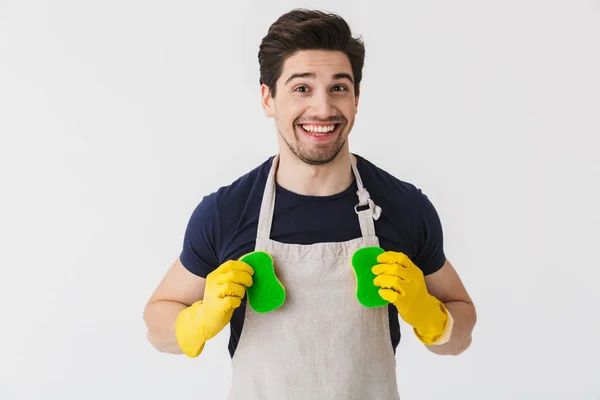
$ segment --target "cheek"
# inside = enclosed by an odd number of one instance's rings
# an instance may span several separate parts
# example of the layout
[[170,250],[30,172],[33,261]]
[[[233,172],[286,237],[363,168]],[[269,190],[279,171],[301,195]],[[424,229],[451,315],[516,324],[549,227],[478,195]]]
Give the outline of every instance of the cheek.
[[350,97],[345,98],[341,99],[340,100],[336,105],[337,110],[341,113],[348,119],[353,118],[356,113],[357,108],[356,105],[354,98]]
[[282,96],[277,102],[277,115],[279,123],[288,126],[292,125],[296,119],[302,115],[303,105],[298,103],[297,101],[292,101],[292,99],[286,98]]
[[282,118],[282,122],[284,122],[287,126],[292,127],[293,127],[294,123],[304,114],[304,109],[301,107],[297,107],[291,106],[285,109],[284,115]]

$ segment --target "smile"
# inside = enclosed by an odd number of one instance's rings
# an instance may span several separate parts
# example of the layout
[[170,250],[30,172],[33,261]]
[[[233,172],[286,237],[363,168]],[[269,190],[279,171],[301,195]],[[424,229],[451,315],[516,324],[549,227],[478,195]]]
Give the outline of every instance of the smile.
[[334,132],[338,130],[340,123],[333,123],[331,124],[299,124],[298,126],[306,133],[312,136],[325,136]]

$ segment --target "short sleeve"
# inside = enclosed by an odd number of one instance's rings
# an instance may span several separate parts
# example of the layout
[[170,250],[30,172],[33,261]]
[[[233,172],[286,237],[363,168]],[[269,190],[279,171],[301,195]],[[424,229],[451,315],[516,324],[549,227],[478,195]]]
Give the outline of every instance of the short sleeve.
[[184,267],[192,273],[198,276],[205,278],[211,272],[218,267],[219,261],[217,256],[219,243],[218,238],[218,210],[215,196],[213,194],[205,196],[192,213],[185,231],[182,250],[180,254],[180,260]]
[[419,190],[418,205],[418,211],[416,221],[415,234],[417,242],[417,251],[412,261],[422,270],[424,275],[428,275],[435,272],[441,268],[446,260],[444,249],[443,232],[441,221],[437,212],[434,206],[426,195]]

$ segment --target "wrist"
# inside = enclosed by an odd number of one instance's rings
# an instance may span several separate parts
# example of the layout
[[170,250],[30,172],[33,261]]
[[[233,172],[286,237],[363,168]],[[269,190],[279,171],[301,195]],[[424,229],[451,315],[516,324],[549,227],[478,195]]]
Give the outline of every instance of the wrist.
[[203,329],[201,323],[202,320],[201,315],[203,303],[201,299],[190,306],[183,309],[177,316],[175,324],[175,334],[177,343],[182,352],[188,356],[194,358],[198,356],[202,352],[206,340],[203,334]]
[[454,324],[453,318],[444,304],[436,298],[431,295],[429,299],[431,305],[428,309],[427,318],[425,318],[419,326],[414,326],[413,330],[418,339],[423,343],[427,345],[440,345],[449,341]]
[[454,320],[451,313],[447,310],[447,320],[445,325],[444,330],[441,335],[437,340],[432,343],[432,345],[441,345],[446,343],[450,340],[454,325]]

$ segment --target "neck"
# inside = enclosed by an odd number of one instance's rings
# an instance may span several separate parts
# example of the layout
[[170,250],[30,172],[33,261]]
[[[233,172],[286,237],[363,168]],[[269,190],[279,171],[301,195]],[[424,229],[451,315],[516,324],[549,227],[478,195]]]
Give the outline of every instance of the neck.
[[328,196],[337,194],[347,189],[351,184],[354,178],[351,165],[351,154],[347,151],[342,150],[334,160],[327,164],[323,165],[310,165],[303,162],[294,155],[287,152],[281,152],[279,155],[279,163],[275,178],[279,185],[288,190],[301,195],[314,196]]

